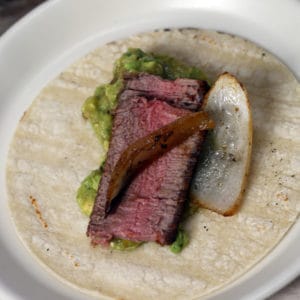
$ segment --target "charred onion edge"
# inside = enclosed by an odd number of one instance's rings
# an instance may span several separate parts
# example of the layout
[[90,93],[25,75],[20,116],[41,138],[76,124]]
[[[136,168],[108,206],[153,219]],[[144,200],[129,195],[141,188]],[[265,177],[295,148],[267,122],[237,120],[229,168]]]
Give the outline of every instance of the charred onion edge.
[[249,120],[248,133],[249,137],[248,146],[247,163],[245,169],[245,174],[241,185],[240,192],[233,205],[229,207],[226,211],[219,210],[219,209],[213,206],[209,206],[202,202],[201,200],[191,193],[191,200],[199,203],[201,207],[203,207],[225,216],[231,216],[235,214],[241,205],[241,201],[246,189],[245,188],[248,178],[250,170],[250,166],[252,149],[253,138],[252,121],[252,113],[250,105],[247,91],[241,82],[238,81],[236,77],[231,74],[227,72],[220,74],[217,79],[213,85],[205,96],[203,102],[203,106],[204,112],[210,95],[216,85],[217,81],[224,76],[225,76],[231,80],[235,81],[240,87],[244,93],[246,97],[246,103],[249,113]]

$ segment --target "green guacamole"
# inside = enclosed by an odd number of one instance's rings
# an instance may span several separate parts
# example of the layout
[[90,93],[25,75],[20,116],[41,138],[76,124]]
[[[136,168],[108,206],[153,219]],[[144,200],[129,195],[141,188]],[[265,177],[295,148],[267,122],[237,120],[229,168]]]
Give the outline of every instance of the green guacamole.
[[81,185],[77,191],[77,202],[81,210],[85,215],[89,216],[92,212],[93,206],[97,192],[99,183],[101,176],[102,172],[101,168],[93,171],[82,181]]
[[110,247],[115,250],[120,250],[122,251],[127,250],[127,251],[136,249],[136,248],[142,244],[144,243],[142,242],[135,242],[133,241],[116,238],[110,242]]
[[189,66],[169,56],[143,52],[141,49],[130,49],[120,57],[121,58],[116,61],[114,71],[114,78],[120,78],[124,72],[128,72],[132,73],[136,72],[144,72],[160,76],[166,79],[187,78],[201,80],[206,80],[206,77],[202,71],[198,68]]
[[112,111],[116,108],[117,104],[117,97],[123,86],[122,80],[119,79],[113,83],[109,84],[105,84],[97,88],[93,96],[92,96],[87,99],[82,107],[82,113],[85,118],[89,120],[100,143],[106,151],[108,150],[110,135],[111,135],[112,119]]
[[[83,117],[89,121],[100,143],[106,152],[108,151],[113,119],[112,113],[116,107],[118,96],[123,88],[123,75],[126,73],[135,73],[144,72],[160,76],[166,79],[186,78],[202,80],[207,80],[202,71],[197,68],[189,66],[169,56],[150,53],[146,53],[139,49],[133,48],[124,53],[115,63],[113,74],[113,79],[111,83],[102,85],[97,88],[93,96],[89,97],[82,106],[82,111]],[[89,216],[91,213],[98,186],[102,172],[102,168],[91,172],[82,182],[77,192],[77,202],[81,210],[84,214]],[[188,243],[188,237],[180,228],[176,241],[171,246],[171,250],[176,253],[180,252],[184,246]],[[124,250],[130,250],[142,244],[118,239],[112,241],[111,246],[113,249]],[[105,161],[106,155],[100,159],[99,165],[103,165]]]
[[170,250],[174,253],[176,254],[181,252],[184,247],[188,245],[189,241],[189,239],[188,235],[184,229],[180,227],[178,231],[176,239],[170,246]]

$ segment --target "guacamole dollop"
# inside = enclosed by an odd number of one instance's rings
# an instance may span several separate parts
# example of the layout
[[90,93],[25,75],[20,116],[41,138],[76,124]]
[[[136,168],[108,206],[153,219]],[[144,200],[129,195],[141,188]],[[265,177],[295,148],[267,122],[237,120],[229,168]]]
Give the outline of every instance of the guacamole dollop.
[[176,254],[181,252],[184,247],[188,245],[189,241],[189,237],[186,231],[180,226],[178,231],[176,239],[170,246],[170,250],[174,253]]
[[135,249],[142,244],[144,243],[142,242],[135,242],[133,241],[116,238],[110,242],[110,247],[115,250],[122,250],[120,251],[127,250],[133,250]]
[[116,62],[114,70],[114,78],[120,78],[126,72],[136,73],[140,72],[144,72],[152,74],[161,76],[163,78],[173,80],[177,78],[187,78],[201,80],[207,80],[203,72],[198,68],[187,65],[170,56],[151,53],[146,53],[140,49],[133,48],[135,49],[130,49],[121,56]]
[[97,192],[102,172],[101,167],[100,169],[94,170],[83,180],[77,192],[77,202],[82,212],[83,213],[88,216],[92,213],[93,206]]
[[[90,123],[101,145],[107,154],[111,134],[113,119],[112,112],[116,109],[119,94],[123,88],[123,75],[126,73],[137,73],[144,72],[155,75],[158,75],[166,79],[187,78],[201,80],[207,80],[203,72],[198,68],[189,66],[169,56],[151,53],[146,53],[140,49],[136,48],[131,48],[120,57],[115,63],[113,73],[113,79],[111,83],[102,85],[96,88],[94,95],[86,99],[82,107],[82,114]],[[82,182],[77,192],[77,202],[82,212],[88,216],[91,214],[102,172],[102,168],[91,172]],[[111,244],[111,248],[121,250],[130,250],[137,247],[141,244],[120,239],[114,239]],[[171,246],[171,250],[176,253],[180,252],[187,243],[188,239],[187,235],[180,228],[176,241]],[[106,154],[100,158],[99,166],[104,164],[106,158]]]

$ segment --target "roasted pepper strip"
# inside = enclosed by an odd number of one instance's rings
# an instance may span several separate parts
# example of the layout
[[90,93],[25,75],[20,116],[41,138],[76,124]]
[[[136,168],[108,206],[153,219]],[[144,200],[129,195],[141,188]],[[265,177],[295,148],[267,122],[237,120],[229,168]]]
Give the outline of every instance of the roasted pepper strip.
[[198,131],[212,129],[214,126],[214,122],[209,117],[207,113],[200,111],[202,112],[191,113],[176,120],[168,125],[164,126],[144,137],[137,140],[126,148],[121,155],[114,168],[111,177],[107,193],[106,212],[107,214],[111,207],[113,201],[122,189],[128,182],[134,173],[146,163],[160,156],[185,140]]

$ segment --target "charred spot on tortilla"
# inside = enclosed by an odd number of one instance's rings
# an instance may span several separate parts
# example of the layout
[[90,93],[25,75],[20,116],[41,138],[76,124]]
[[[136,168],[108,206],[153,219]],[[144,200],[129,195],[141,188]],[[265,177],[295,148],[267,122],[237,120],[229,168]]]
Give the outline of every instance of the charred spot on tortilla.
[[31,194],[29,197],[30,204],[31,203],[33,208],[34,208],[35,213],[39,221],[46,230],[48,228],[48,224],[42,215],[42,213],[40,209],[39,205],[36,198],[34,198]]

